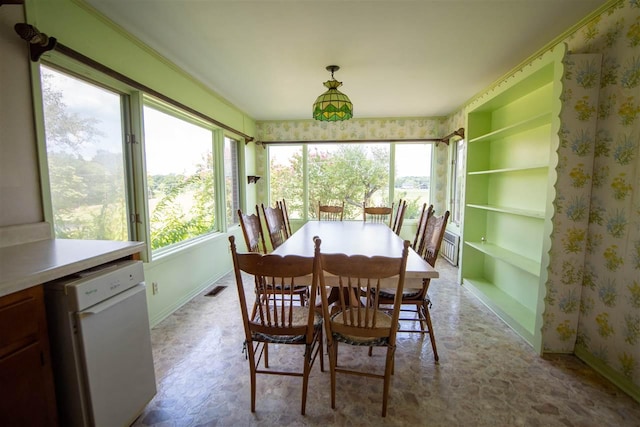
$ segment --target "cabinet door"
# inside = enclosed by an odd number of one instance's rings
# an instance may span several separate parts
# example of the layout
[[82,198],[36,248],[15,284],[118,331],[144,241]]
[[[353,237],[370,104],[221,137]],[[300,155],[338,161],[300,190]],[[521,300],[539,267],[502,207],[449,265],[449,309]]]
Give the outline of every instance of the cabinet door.
[[41,361],[41,353],[38,343],[36,342],[0,360],[0,385],[2,397],[0,401],[0,417],[7,426],[49,426],[55,424],[49,413],[47,378],[46,370]]
[[39,320],[37,315],[38,309],[37,305],[38,301],[30,293],[20,292],[0,299],[0,323],[3,327],[0,330],[0,359],[29,345],[38,341],[39,337]]
[[0,298],[0,418],[2,425],[13,426],[57,426],[57,419],[53,381],[42,287],[38,286]]

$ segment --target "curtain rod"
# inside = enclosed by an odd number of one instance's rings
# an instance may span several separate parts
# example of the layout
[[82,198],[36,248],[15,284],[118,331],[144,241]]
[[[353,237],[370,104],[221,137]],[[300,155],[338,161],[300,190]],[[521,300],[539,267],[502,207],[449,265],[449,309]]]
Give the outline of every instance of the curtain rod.
[[49,37],[45,34],[37,30],[34,26],[24,23],[17,23],[14,27],[19,36],[29,43],[30,58],[33,62],[37,62],[42,54],[50,50],[54,50],[124,83],[137,89],[147,93],[173,106],[186,111],[225,130],[232,132],[244,138],[246,144],[254,140],[254,138],[208,116],[169,97],[98,62],[60,43],[53,37]]
[[293,140],[271,141],[256,141],[256,144],[266,146],[266,145],[287,144],[319,144],[328,143],[332,144],[339,143],[356,143],[369,142],[369,143],[382,142],[436,142],[436,145],[441,142],[448,145],[452,137],[457,136],[464,138],[465,133],[464,128],[460,128],[441,138],[421,138],[399,139],[387,139],[379,140],[361,139],[339,140]]

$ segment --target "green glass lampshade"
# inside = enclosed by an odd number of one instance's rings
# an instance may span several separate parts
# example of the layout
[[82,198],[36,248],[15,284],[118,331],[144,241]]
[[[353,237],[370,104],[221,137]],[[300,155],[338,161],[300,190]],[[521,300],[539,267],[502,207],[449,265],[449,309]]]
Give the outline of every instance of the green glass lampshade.
[[336,89],[343,84],[334,79],[324,82],[324,86],[329,89],[318,97],[313,105],[313,118],[322,121],[341,121],[350,119],[353,115],[353,106],[347,95],[346,95]]

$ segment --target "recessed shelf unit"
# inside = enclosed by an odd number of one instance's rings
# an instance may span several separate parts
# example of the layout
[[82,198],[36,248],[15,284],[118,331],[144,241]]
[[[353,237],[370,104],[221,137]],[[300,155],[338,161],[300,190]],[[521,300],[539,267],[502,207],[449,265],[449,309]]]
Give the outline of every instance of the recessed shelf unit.
[[544,255],[550,247],[553,189],[556,175],[561,86],[563,48],[548,52],[516,75],[470,105],[467,114],[468,144],[461,271],[462,283],[535,348],[540,352],[543,303],[547,266],[543,264]]

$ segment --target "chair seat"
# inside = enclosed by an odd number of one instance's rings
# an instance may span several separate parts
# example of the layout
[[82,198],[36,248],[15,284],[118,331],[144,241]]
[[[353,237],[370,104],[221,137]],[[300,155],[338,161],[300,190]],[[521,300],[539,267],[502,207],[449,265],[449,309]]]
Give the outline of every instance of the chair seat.
[[[294,289],[294,292],[299,292],[308,291],[308,286],[304,285],[295,285],[293,289]],[[279,290],[281,289],[288,290],[291,288],[291,287],[287,285],[283,287],[279,285],[275,286],[275,288]]]
[[[333,338],[340,342],[358,346],[385,346],[388,342],[388,337],[370,337],[347,335],[335,332],[333,332]],[[376,328],[387,329],[391,326],[392,318],[384,310],[374,310],[377,312],[376,317]],[[344,325],[342,315],[342,311],[340,311],[331,315],[331,322],[334,324]],[[349,316],[349,310],[345,310],[347,317]]]
[[[411,299],[419,296],[422,291],[421,289],[403,289],[403,299]],[[395,289],[380,289],[379,294],[381,298],[390,299],[395,298]],[[424,300],[430,303],[430,299],[428,293],[424,299]]]
[[[255,341],[259,341],[269,343],[278,343],[287,344],[304,343],[306,338],[305,335],[273,335],[256,332],[252,332],[252,337]],[[296,306],[292,308],[292,327],[306,326],[309,313],[308,307],[300,307]],[[314,313],[314,328],[321,328],[323,319],[319,313]],[[261,324],[260,313],[258,312],[253,322],[253,323]],[[272,320],[274,317],[273,310],[270,310]],[[277,314],[280,316],[281,312]]]

